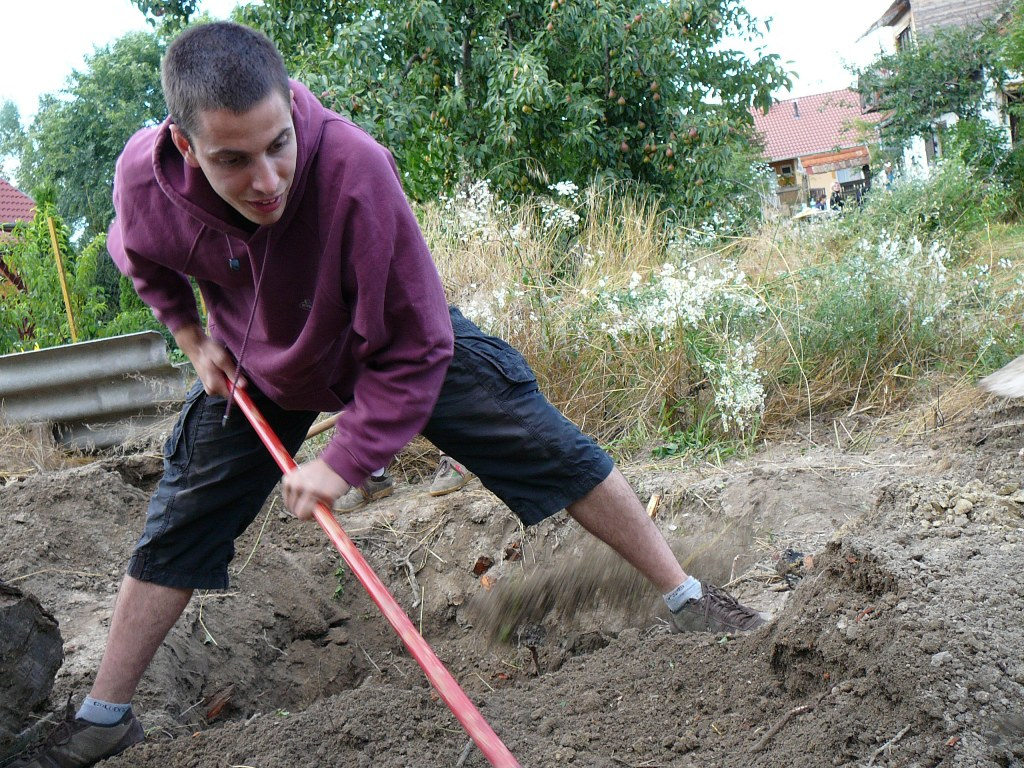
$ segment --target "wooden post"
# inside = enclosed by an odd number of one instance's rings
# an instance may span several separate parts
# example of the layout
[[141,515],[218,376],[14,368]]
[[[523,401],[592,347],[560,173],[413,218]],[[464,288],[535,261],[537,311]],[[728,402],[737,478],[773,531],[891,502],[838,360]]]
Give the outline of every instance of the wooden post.
[[67,283],[57,239],[53,218],[48,216],[48,225],[53,248],[65,306],[69,324],[71,339],[73,343],[77,343],[78,339],[77,331],[71,306]]

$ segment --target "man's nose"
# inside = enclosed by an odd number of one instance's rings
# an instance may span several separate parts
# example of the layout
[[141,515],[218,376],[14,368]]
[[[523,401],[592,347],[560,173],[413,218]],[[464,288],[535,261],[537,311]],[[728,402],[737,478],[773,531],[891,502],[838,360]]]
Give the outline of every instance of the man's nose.
[[269,158],[262,157],[254,163],[252,185],[254,189],[262,193],[274,193],[277,189],[279,176],[274,165]]

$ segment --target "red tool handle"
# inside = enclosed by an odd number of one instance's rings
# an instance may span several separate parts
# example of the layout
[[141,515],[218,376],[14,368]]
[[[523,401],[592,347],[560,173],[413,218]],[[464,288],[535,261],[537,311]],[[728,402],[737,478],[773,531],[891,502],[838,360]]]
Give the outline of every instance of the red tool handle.
[[[520,765],[486,721],[401,608],[359,551],[351,539],[334,518],[326,504],[319,502],[313,515],[350,568],[382,612],[424,671],[428,679],[491,765],[500,768],[520,768]],[[285,475],[298,469],[294,461],[244,389],[233,388],[233,398]]]

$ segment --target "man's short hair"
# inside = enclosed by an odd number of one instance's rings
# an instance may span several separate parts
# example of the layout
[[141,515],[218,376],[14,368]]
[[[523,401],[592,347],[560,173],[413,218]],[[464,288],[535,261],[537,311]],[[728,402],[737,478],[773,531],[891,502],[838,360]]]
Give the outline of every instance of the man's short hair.
[[288,100],[290,87],[284,62],[277,48],[262,32],[231,22],[217,22],[193,26],[182,32],[169,46],[163,59],[161,77],[165,100],[172,119],[188,137],[199,128],[200,113],[204,111],[226,109],[239,114],[250,110],[275,91]]

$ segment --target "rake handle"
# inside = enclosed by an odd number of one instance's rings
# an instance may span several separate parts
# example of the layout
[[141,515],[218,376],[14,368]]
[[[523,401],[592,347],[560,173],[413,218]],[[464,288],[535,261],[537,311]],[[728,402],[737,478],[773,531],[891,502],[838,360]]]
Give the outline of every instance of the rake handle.
[[[521,768],[518,762],[489,725],[369,565],[351,539],[334,518],[326,504],[318,502],[314,511],[314,517],[421,667],[432,685],[491,765],[497,768]],[[297,465],[247,393],[228,382],[232,397],[284,474],[296,471]]]

